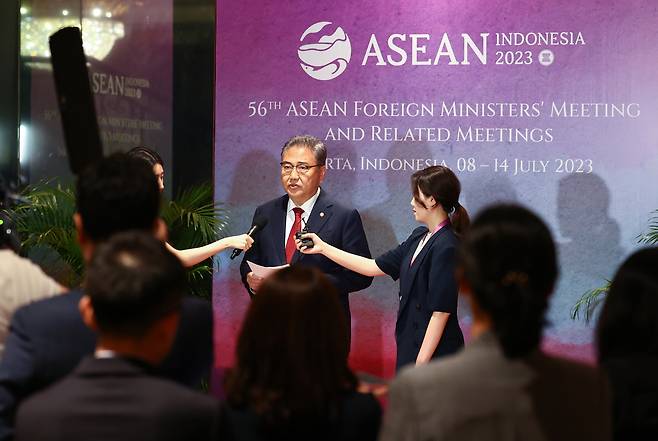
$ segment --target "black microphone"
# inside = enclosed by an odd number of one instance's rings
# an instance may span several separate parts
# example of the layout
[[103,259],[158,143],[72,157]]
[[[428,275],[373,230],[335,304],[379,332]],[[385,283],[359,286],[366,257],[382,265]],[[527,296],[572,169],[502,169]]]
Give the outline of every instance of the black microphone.
[[[252,237],[266,226],[268,222],[267,218],[260,216],[255,218],[251,227],[247,234]],[[243,250],[236,248],[231,253],[230,259],[234,259],[241,254]]]

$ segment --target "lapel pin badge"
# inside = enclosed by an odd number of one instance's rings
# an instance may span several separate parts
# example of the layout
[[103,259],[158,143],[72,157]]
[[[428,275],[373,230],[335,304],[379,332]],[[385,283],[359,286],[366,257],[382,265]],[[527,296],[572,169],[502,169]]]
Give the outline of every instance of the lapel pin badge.
[[320,212],[319,216],[320,214],[320,217],[324,217],[325,213],[324,215],[324,212]]

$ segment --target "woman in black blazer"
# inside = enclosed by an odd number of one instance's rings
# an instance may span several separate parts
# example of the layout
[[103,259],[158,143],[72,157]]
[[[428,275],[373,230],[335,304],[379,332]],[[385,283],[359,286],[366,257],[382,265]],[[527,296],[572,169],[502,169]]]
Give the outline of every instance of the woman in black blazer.
[[454,273],[458,235],[463,233],[469,222],[468,214],[458,201],[461,188],[459,181],[451,170],[442,166],[432,166],[413,174],[411,178],[412,197],[411,204],[415,219],[424,225],[414,230],[402,244],[375,259],[370,259],[348,253],[325,243],[315,233],[308,233],[301,238],[312,238],[314,246],[310,248],[304,246],[301,240],[297,241],[298,249],[305,254],[319,253],[351,270],[367,276],[377,276],[388,275],[395,280],[400,279],[399,307],[396,325],[397,369],[411,363],[424,364],[434,358],[453,353],[464,345],[463,336],[457,320],[457,305],[458,289]]

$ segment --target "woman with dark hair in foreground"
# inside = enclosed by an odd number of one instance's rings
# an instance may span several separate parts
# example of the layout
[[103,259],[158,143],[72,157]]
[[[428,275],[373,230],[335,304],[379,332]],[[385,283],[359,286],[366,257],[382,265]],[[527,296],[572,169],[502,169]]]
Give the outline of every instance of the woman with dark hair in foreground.
[[277,272],[265,280],[250,305],[238,340],[236,366],[228,375],[226,385],[227,400],[222,407],[220,422],[220,440],[345,440],[364,441],[376,439],[381,416],[380,406],[372,395],[356,392],[357,381],[347,364],[348,340],[344,314],[335,288],[319,270],[298,265]]
[[597,325],[596,336],[599,364],[608,374],[612,390],[613,406],[613,427],[615,440],[658,440],[658,259],[658,248],[638,250],[624,262],[615,275],[608,293]]
[[519,206],[503,205],[485,209],[475,220],[462,241],[458,261],[458,276],[461,293],[468,297],[473,314],[472,341],[459,353],[442,361],[403,371],[391,387],[388,413],[382,431],[383,441],[426,440],[481,440],[556,441],[609,440],[611,436],[607,387],[604,375],[593,368],[547,355],[539,349],[548,301],[557,277],[556,250],[549,231],[539,217]]
[[[204,246],[189,249],[181,250],[175,248],[166,242],[167,249],[179,258],[185,267],[191,267],[203,261],[228,248],[236,248],[244,250],[248,250],[253,243],[253,239],[247,234],[243,234],[235,236],[231,236],[220,239]],[[155,151],[146,147],[141,146],[134,148],[127,152],[128,155],[141,159],[151,165],[157,181],[160,192],[164,191],[164,163],[160,155]]]

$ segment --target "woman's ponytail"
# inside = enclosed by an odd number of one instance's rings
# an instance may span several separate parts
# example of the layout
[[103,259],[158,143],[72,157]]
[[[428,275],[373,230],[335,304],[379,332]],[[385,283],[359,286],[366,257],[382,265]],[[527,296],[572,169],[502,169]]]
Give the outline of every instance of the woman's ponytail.
[[462,237],[466,232],[470,224],[470,218],[466,209],[458,202],[457,202],[452,213],[450,217],[453,228],[458,237]]

